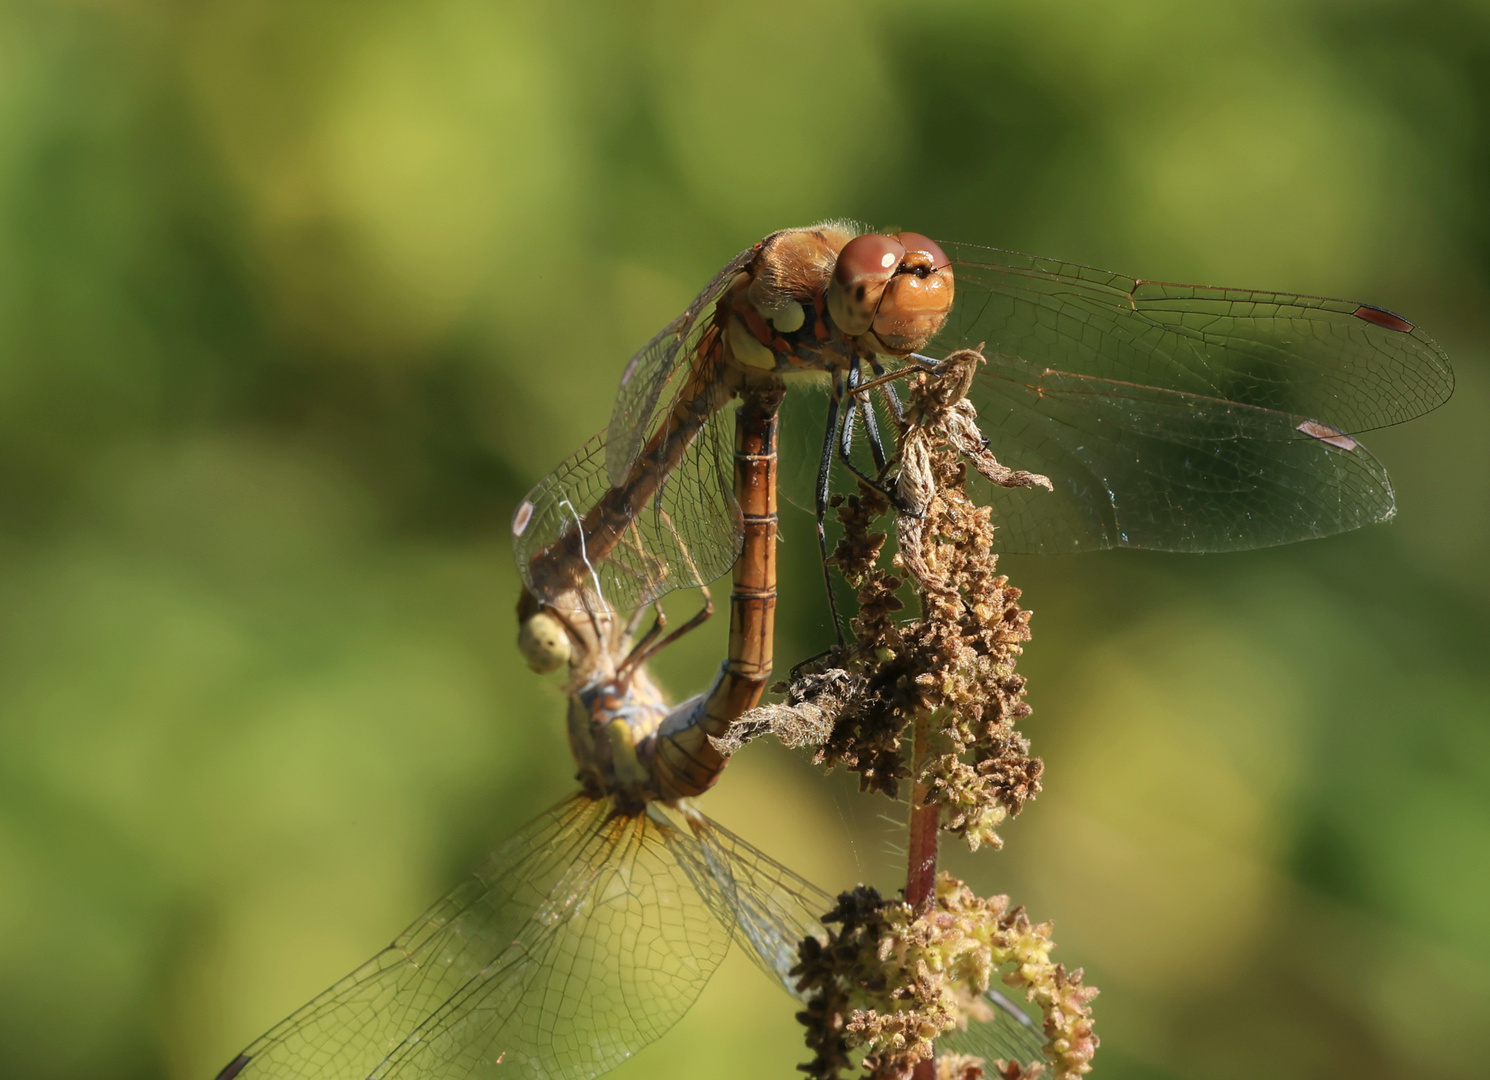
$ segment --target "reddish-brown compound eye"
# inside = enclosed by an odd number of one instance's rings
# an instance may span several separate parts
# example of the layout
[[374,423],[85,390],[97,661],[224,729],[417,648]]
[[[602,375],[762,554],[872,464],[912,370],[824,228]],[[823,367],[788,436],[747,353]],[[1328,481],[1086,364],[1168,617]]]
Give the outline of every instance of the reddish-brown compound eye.
[[872,322],[874,333],[888,353],[902,355],[922,349],[939,331],[950,313],[954,297],[953,271],[938,245],[922,237],[918,239],[936,250],[914,249],[907,252],[897,273],[885,288]]
[[895,274],[906,250],[896,238],[877,234],[865,234],[850,240],[838,255],[833,277],[828,287],[826,297],[829,312],[837,329],[850,336],[860,335],[870,328],[879,302],[886,285]]
[[950,268],[950,261],[946,255],[937,243],[924,235],[910,232],[902,232],[896,236],[907,252],[924,252],[930,256],[933,269],[941,270]]

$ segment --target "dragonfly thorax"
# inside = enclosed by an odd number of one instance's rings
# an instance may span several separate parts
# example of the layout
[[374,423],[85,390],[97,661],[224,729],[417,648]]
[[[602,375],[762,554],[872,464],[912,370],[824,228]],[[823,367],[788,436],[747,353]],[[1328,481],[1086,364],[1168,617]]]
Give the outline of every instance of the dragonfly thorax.
[[779,232],[763,241],[751,263],[739,273],[719,303],[717,318],[732,363],[746,369],[784,374],[800,370],[844,371],[857,360],[881,356],[902,357],[923,348],[940,329],[951,311],[954,294],[952,267],[941,247],[921,234],[861,234],[843,223],[833,222]]
[[621,806],[639,807],[655,795],[648,763],[656,731],[670,710],[660,691],[644,669],[637,668],[616,677],[593,682],[571,694],[569,702],[568,727],[571,749],[578,767],[578,778],[592,797],[614,796]]

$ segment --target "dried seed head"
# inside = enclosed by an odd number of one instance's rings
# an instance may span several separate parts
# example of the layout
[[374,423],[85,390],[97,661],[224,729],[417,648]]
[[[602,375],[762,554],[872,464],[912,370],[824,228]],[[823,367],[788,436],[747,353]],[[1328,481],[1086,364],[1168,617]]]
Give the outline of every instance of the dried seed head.
[[[839,896],[838,906],[823,918],[830,934],[826,944],[814,938],[804,942],[794,974],[810,1005],[799,1017],[808,1029],[808,1042],[819,1056],[801,1069],[819,1080],[836,1080],[849,1065],[851,1051],[864,1051],[863,1067],[873,1078],[908,1077],[918,1062],[931,1056],[934,1040],[972,1017],[974,1023],[987,1019],[986,995],[995,976],[1039,1006],[1044,1016],[1045,1052],[1055,1080],[1074,1080],[1090,1071],[1090,1061],[1098,1044],[1088,1004],[1098,991],[1081,983],[1081,975],[1049,960],[1051,923],[1031,924],[1023,908],[1010,908],[1007,896],[979,898],[960,881],[945,873],[938,876],[932,907],[917,916],[906,902],[885,900],[874,890],[862,885]],[[1039,1062],[989,1062],[1001,1077],[1023,1078],[1041,1075]],[[977,1058],[948,1058],[949,1075],[966,1079]]]
[[[818,740],[817,762],[858,771],[862,788],[896,796],[901,782],[910,778],[925,806],[936,805],[941,829],[961,835],[971,847],[1001,844],[994,828],[1038,793],[1043,766],[1014,724],[1030,713],[1015,666],[1031,630],[1019,594],[997,570],[991,510],[973,504],[965,492],[966,461],[997,485],[1050,487],[1045,477],[1006,468],[989,454],[964,395],[982,355],[970,351],[949,356],[937,378],[923,376],[915,383],[901,436],[897,565],[918,585],[919,615],[903,619],[902,576],[879,564],[887,536],[875,526],[891,508],[885,496],[863,484],[858,495],[833,501],[844,532],[831,560],[858,593],[859,610],[852,622],[856,642],[795,673],[786,704],[746,714],[751,725]],[[801,1015],[815,1059],[802,1070],[822,1080],[840,1077],[857,1051],[869,1076],[907,1080],[940,1036],[965,1020],[992,1016],[985,993],[996,974],[1040,1005],[1044,1018],[1046,1063],[944,1058],[937,1075],[955,1080],[995,1074],[1004,1080],[1034,1080],[1048,1063],[1056,1080],[1071,1080],[1088,1072],[1097,1043],[1087,1005],[1096,992],[1049,958],[1051,926],[1033,923],[1004,896],[984,900],[944,873],[924,907],[885,899],[864,886],[839,896],[839,905],[822,920],[831,928],[828,942],[804,941],[795,975],[810,1004]],[[902,741],[913,724],[923,733],[914,769],[907,763]]]
[[[833,502],[844,531],[830,561],[858,592],[859,611],[852,621],[855,644],[798,673],[785,704],[746,715],[752,731],[779,729],[800,741],[804,731],[820,745],[815,760],[830,767],[841,765],[861,774],[861,788],[897,797],[903,780],[916,779],[941,806],[942,827],[962,835],[972,847],[1000,842],[994,828],[1038,793],[1042,766],[1013,724],[1029,713],[1015,666],[1029,635],[1029,614],[1018,607],[1019,594],[997,570],[990,509],[973,504],[966,495],[964,457],[984,471],[1020,485],[1047,483],[1043,478],[1002,468],[983,447],[971,406],[962,398],[982,357],[969,349],[947,358],[936,377],[923,375],[914,383],[901,440],[899,551],[894,560],[920,587],[920,617],[904,620],[903,577],[879,565],[887,538],[878,521],[891,510],[888,500],[872,487]],[[917,716],[930,716],[934,753],[921,762],[913,778],[901,743]],[[822,680],[830,669],[843,675],[831,684]]]

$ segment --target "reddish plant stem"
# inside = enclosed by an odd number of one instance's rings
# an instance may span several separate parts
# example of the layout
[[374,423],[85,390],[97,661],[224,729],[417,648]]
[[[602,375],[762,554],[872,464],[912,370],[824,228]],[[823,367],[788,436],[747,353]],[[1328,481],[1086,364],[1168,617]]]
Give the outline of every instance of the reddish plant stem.
[[[939,823],[939,804],[928,800],[930,789],[917,778],[913,784],[909,830],[906,900],[919,914],[929,907],[935,885]],[[927,752],[930,718],[927,714],[916,719],[912,757],[913,768],[918,775]]]
[[[923,711],[916,718],[911,759],[914,774],[909,830],[906,900],[918,915],[928,910],[932,904],[935,884],[939,827],[939,803],[928,799],[930,788],[919,780],[921,767],[929,751],[930,715]],[[912,1080],[933,1080],[935,1073],[935,1058],[927,1058],[916,1063]]]

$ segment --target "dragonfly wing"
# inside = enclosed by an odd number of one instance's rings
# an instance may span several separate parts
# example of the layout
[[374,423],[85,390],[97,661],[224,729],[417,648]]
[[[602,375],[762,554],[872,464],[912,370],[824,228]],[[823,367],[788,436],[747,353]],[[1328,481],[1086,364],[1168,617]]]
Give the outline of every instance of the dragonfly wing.
[[368,1076],[368,1080],[508,1080],[586,1080],[608,1070],[663,1034],[688,1010],[728,950],[732,927],[730,908],[716,882],[695,872],[704,858],[691,834],[650,813],[608,817],[593,833],[596,842],[570,862],[570,874],[537,905],[515,936],[490,953],[491,958],[422,1022]]
[[655,824],[642,817],[613,816],[610,802],[576,795],[540,817],[492,854],[479,870],[433,907],[384,951],[254,1043],[222,1075],[240,1080],[367,1080],[374,1077],[479,1077],[496,1075],[499,1057],[503,1077],[581,1079],[601,1074],[667,1030],[691,1004],[727,950],[731,928],[718,920],[723,903],[709,904],[677,869]]
[[821,917],[835,906],[833,897],[695,810],[690,810],[690,825],[709,853],[714,873],[726,884],[727,894],[733,906],[735,938],[764,972],[796,997],[795,980],[788,974],[798,961],[798,948],[803,939],[810,936],[827,940]]
[[1007,997],[996,990],[990,989],[984,996],[985,1003],[990,1007],[993,1016],[987,1021],[970,1020],[965,1030],[949,1032],[937,1041],[938,1051],[974,1055],[990,1063],[997,1060],[1018,1061],[1026,1066],[1038,1063],[1049,1063],[1045,1048],[1045,1038],[1040,1023],[1029,1016]]
[[604,816],[600,803],[574,796],[537,818],[490,856],[485,866],[428,909],[394,943],[253,1043],[225,1074],[247,1080],[323,1077],[329,1080],[364,1080],[394,1045],[485,965],[507,939],[511,939],[580,860],[595,847]]
[[756,245],[735,256],[712,279],[683,312],[632,357],[623,372],[607,430],[606,468],[610,485],[621,486],[646,439],[659,426],[670,405],[671,396],[663,393],[680,370],[687,370],[717,299],[755,256],[761,245]]
[[1354,302],[1286,294],[1144,281],[1074,264],[970,245],[944,244],[955,266],[957,302],[938,344],[952,349],[986,343],[989,351],[1077,374],[1162,388],[1310,417],[1351,433],[1405,421],[1439,406],[1453,393],[1453,373],[1443,350],[1422,330],[1388,311]]
[[740,551],[743,524],[733,490],[732,410],[724,409],[711,416],[676,467],[663,479],[660,489],[634,517],[621,540],[606,553],[591,560],[583,593],[550,590],[532,572],[534,558],[580,527],[580,522],[611,488],[606,470],[606,433],[596,435],[530,491],[513,519],[514,550],[526,586],[541,600],[568,608],[598,603],[616,610],[633,610],[674,589],[696,587],[717,579],[733,565]]
[[1046,554],[1119,547],[1198,552],[1264,547],[1342,532],[1390,518],[1396,512],[1393,491],[1383,466],[1352,437],[1309,417],[1204,396],[1049,370],[1003,355],[990,355],[973,391],[982,431],[1002,464],[1047,475],[1056,488],[1001,489],[991,495],[1001,550]]

